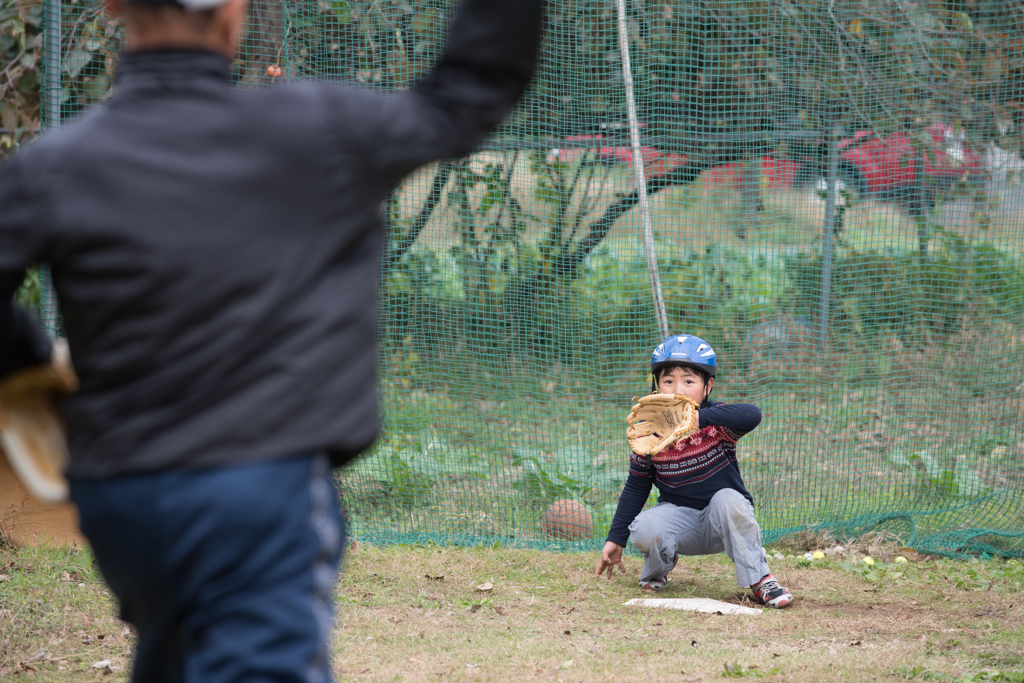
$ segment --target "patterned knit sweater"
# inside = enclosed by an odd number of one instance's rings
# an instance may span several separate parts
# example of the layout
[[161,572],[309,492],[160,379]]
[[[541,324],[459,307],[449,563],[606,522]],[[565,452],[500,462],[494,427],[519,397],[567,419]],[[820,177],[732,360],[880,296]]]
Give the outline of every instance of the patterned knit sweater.
[[755,405],[714,403],[700,409],[700,430],[671,448],[653,456],[631,455],[629,473],[622,492],[607,540],[624,546],[629,536],[628,527],[642,510],[650,494],[652,485],[658,488],[660,495],[658,501],[703,511],[718,490],[730,488],[736,490],[753,503],[752,497],[745,488],[736,458],[736,444],[739,438],[756,428],[761,419],[761,413]]

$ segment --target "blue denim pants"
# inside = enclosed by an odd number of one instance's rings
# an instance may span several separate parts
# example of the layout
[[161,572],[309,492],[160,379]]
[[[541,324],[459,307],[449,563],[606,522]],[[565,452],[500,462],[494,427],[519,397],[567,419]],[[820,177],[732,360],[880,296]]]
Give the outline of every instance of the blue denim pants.
[[743,587],[754,585],[770,572],[762,546],[762,535],[751,504],[743,495],[732,489],[722,489],[715,494],[706,508],[701,511],[664,502],[639,514],[630,525],[630,540],[644,554],[645,562],[641,572],[641,581],[661,579],[672,570],[675,554],[686,556],[716,554],[725,551],[735,564],[738,586]]
[[132,678],[136,683],[191,682],[330,682],[328,642],[332,625],[332,590],[343,549],[344,527],[327,458],[322,455],[302,455],[266,462],[193,471],[180,470],[71,482],[71,496],[80,511],[82,530],[89,541],[103,575],[119,601],[123,618],[137,627],[138,639]]

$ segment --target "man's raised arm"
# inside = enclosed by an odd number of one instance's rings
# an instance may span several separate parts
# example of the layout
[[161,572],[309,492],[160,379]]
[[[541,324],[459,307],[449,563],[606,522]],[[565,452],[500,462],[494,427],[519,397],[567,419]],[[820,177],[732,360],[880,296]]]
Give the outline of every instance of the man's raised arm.
[[411,89],[393,96],[349,91],[342,106],[349,109],[346,121],[358,120],[356,135],[365,150],[367,161],[386,185],[391,185],[419,166],[441,158],[459,158],[469,153],[508,115],[529,84],[535,66],[541,35],[543,0],[463,0],[458,7],[443,55],[436,67]]

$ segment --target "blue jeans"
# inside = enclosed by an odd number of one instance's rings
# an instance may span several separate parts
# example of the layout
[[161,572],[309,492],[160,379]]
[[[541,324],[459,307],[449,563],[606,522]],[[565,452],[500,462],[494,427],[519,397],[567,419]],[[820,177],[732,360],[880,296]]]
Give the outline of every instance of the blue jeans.
[[756,583],[770,572],[762,546],[762,535],[751,504],[743,495],[731,488],[717,491],[704,511],[663,503],[639,514],[630,525],[630,539],[646,558],[641,573],[641,581],[661,579],[671,571],[675,554],[686,556],[716,554],[725,551],[735,564],[738,586],[745,587]]
[[331,593],[343,550],[344,527],[327,458],[321,455],[303,455],[273,461],[195,471],[171,471],[71,482],[71,497],[79,508],[81,523],[103,575],[120,602],[122,617],[139,630],[132,680],[138,683],[186,682],[330,682],[328,642],[333,618]]

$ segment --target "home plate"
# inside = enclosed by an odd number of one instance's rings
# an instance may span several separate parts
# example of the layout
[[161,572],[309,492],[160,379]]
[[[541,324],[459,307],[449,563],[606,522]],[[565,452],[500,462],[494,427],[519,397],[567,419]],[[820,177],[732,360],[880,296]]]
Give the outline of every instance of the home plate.
[[706,598],[668,598],[664,599],[636,598],[625,602],[623,606],[630,606],[653,607],[710,613],[729,614],[760,614],[762,610],[733,604]]

